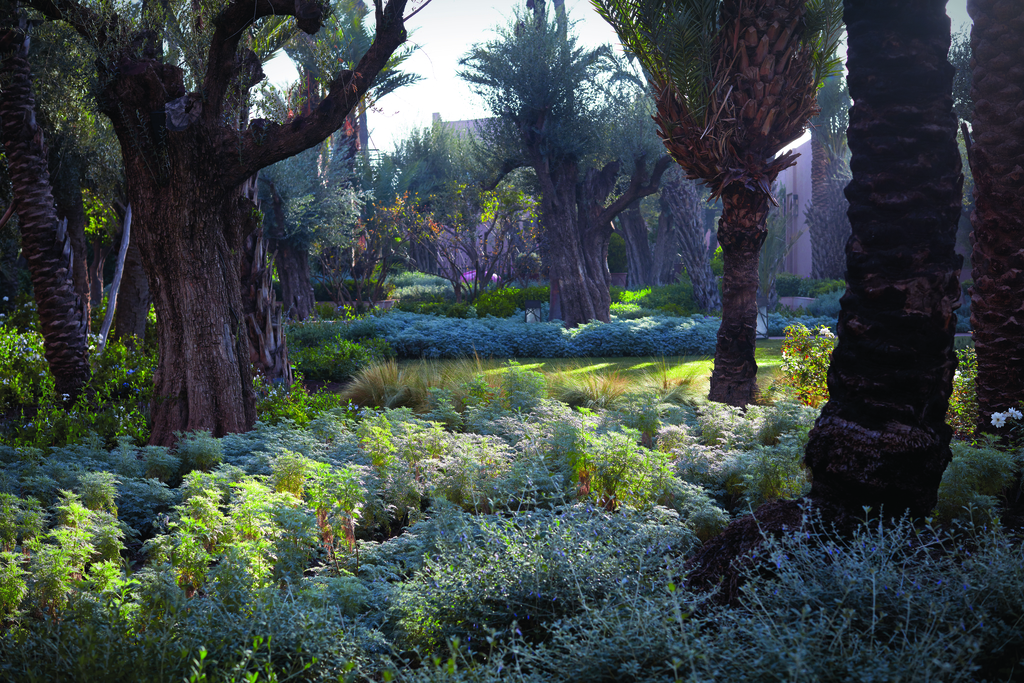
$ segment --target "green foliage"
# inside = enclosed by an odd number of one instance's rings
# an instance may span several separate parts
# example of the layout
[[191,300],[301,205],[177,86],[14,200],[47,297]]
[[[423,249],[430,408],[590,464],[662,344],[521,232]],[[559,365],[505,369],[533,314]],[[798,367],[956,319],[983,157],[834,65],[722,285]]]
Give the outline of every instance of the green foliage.
[[784,383],[793,388],[798,400],[806,405],[816,407],[828,401],[828,390],[826,382],[827,371],[835,344],[835,336],[826,327],[812,332],[802,325],[798,324],[786,328],[786,337],[782,348],[783,357],[782,370]]
[[989,437],[985,442],[971,444],[958,440],[951,442],[952,459],[943,474],[938,493],[938,502],[935,512],[941,522],[947,523],[955,519],[972,520],[976,523],[995,523],[998,515],[996,511],[999,496],[1012,484],[1021,467],[1020,456],[998,448],[993,438]]
[[390,347],[379,340],[366,340],[370,343],[359,343],[336,338],[329,343],[319,347],[297,348],[290,353],[290,358],[297,371],[310,380],[342,381],[350,377],[361,368],[373,362],[379,362],[390,356]]
[[118,340],[110,340],[102,354],[91,356],[92,373],[90,382],[73,405],[64,405],[66,397],[55,394],[53,380],[43,355],[42,336],[34,332],[17,333],[8,324],[0,326],[0,411],[9,415],[19,411],[22,417],[1,423],[0,442],[44,448],[82,441],[92,432],[110,444],[116,443],[118,437],[127,436],[139,444],[148,438],[148,407],[152,394],[152,376],[156,363],[156,350],[144,347],[130,348]]
[[452,520],[437,541],[438,551],[396,594],[392,613],[402,644],[435,647],[452,638],[482,640],[496,631],[509,635],[516,630],[529,640],[542,640],[547,625],[610,601],[622,609],[628,609],[630,592],[653,583],[664,586],[667,568],[681,569],[679,555],[694,544],[693,538],[668,510],[656,509],[649,513],[610,514],[590,506],[578,505],[555,511],[524,512],[507,519],[499,517],[475,520],[461,515]]
[[476,309],[479,316],[492,316],[498,318],[506,318],[512,316],[519,310],[524,310],[526,300],[532,300],[547,302],[550,296],[548,286],[534,286],[521,289],[509,287],[483,292],[477,299],[475,303]]
[[953,385],[946,416],[946,423],[952,427],[956,436],[960,438],[967,438],[974,434],[978,419],[978,406],[976,390],[977,364],[977,358],[974,348],[963,348],[956,351],[958,366],[953,378]]
[[188,433],[176,432],[175,436],[177,437],[176,454],[181,460],[183,469],[187,472],[194,470],[208,471],[223,461],[223,447],[220,440],[213,438],[209,432],[201,431]]
[[611,236],[609,240],[607,264],[610,272],[617,273],[622,273],[627,271],[627,263],[626,246],[624,238],[618,232],[612,232]]
[[351,404],[337,393],[323,390],[310,394],[303,385],[301,376],[289,387],[275,383],[268,384],[260,377],[255,378],[254,385],[257,396],[257,416],[259,420],[268,424],[279,424],[288,419],[298,425],[306,425],[322,413],[331,410],[351,410]]
[[717,277],[723,277],[724,273],[724,255],[721,246],[718,246],[713,254],[711,262],[711,267],[713,274]]
[[815,297],[834,292],[843,292],[846,287],[845,281],[839,280],[805,278],[788,273],[780,273],[776,281],[776,290],[780,297]]

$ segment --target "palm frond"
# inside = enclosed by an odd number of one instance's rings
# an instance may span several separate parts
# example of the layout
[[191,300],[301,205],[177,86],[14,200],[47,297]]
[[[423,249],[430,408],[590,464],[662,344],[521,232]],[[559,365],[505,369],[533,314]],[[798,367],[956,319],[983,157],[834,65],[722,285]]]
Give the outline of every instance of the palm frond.
[[807,42],[812,45],[812,62],[814,69],[814,79],[816,84],[821,84],[826,78],[842,72],[842,61],[838,54],[838,49],[845,32],[845,25],[843,21],[843,0],[807,0],[805,5],[806,13],[805,17]]

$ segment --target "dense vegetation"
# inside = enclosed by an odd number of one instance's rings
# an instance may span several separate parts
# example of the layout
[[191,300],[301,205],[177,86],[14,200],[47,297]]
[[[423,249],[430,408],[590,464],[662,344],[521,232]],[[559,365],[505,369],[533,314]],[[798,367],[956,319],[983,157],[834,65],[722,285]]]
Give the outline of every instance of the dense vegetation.
[[[140,447],[127,422],[112,425],[99,417],[145,406],[144,393],[94,393],[77,431],[9,429],[0,448],[0,608],[6,629],[0,643],[0,669],[9,680],[666,680],[778,680],[865,680],[871,676],[909,680],[977,680],[1008,675],[1024,645],[1016,620],[1023,607],[1020,545],[998,525],[1001,496],[1021,467],[1015,455],[992,444],[957,442],[930,526],[865,527],[844,540],[812,525],[766,544],[772,572],[751,569],[743,607],[718,607],[685,587],[685,561],[702,542],[765,501],[800,496],[808,487],[801,454],[817,410],[786,399],[742,410],[700,400],[665,366],[633,379],[572,370],[549,376],[512,363],[495,372],[467,362],[439,366],[440,379],[407,409],[374,409],[373,388],[390,362],[366,356],[350,393],[360,404],[333,395],[263,386],[257,430],[216,440],[203,433],[183,435],[176,448]],[[352,321],[311,323],[292,329],[297,355],[317,349],[326,368],[364,350],[404,347],[372,337],[379,330],[430,324],[433,335],[466,336],[470,323],[486,330],[547,328],[515,321],[455,320],[397,313]],[[51,391],[42,361],[29,353],[5,371],[5,412],[37,401],[41,416]],[[98,360],[97,386],[111,386],[153,364],[151,357],[112,345]],[[805,398],[815,363],[790,359],[783,379]],[[38,344],[36,337],[4,325],[4,345]],[[595,352],[614,339],[621,322],[603,326]],[[794,325],[788,345],[805,339]]]

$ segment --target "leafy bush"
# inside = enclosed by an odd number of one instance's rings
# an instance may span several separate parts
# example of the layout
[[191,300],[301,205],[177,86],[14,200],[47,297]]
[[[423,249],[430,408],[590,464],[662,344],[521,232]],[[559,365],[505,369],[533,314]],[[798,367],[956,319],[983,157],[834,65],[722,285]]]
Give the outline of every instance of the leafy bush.
[[550,297],[549,288],[545,286],[533,286],[522,289],[508,287],[483,292],[477,299],[475,303],[476,309],[479,316],[492,316],[498,318],[507,318],[524,309],[526,300],[532,300],[547,302]]
[[810,305],[807,310],[809,315],[821,317],[837,318],[841,310],[840,298],[845,294],[845,290],[838,290],[819,295]]
[[584,504],[551,511],[524,512],[509,518],[472,519],[465,515],[452,521],[424,566],[397,591],[391,612],[402,646],[435,647],[456,636],[463,642],[482,641],[494,631],[510,633],[514,628],[528,640],[541,640],[548,625],[610,601],[622,609],[628,609],[630,592],[653,584],[664,586],[668,567],[681,572],[681,555],[694,545],[693,535],[668,511],[659,508],[651,512],[611,514]]
[[308,348],[298,348],[290,353],[290,359],[297,372],[306,379],[315,380],[342,381],[352,376],[361,368],[375,362],[380,362],[391,355],[390,347],[380,340],[366,340],[362,342],[352,342],[338,337],[323,346]]
[[955,435],[961,438],[966,438],[974,434],[978,416],[978,407],[976,391],[977,361],[975,350],[971,348],[963,348],[956,351],[958,362],[957,370],[954,374],[952,391],[946,416],[946,423],[952,427]]
[[1014,454],[998,448],[990,436],[987,441],[977,444],[970,444],[958,440],[951,442],[952,459],[944,472],[939,489],[936,513],[939,520],[947,523],[955,519],[972,520],[977,523],[993,523],[996,516],[997,496],[1002,495],[1013,482],[1021,464]]
[[97,434],[108,444],[114,444],[119,436],[127,435],[140,444],[149,437],[148,408],[152,393],[152,376],[156,363],[156,349],[144,347],[129,348],[117,339],[108,340],[103,353],[91,355],[92,375],[87,386],[72,405],[65,405],[66,396],[56,396],[53,380],[43,355],[42,336],[34,332],[17,333],[8,325],[0,325],[0,415],[20,413],[18,419],[9,419],[0,431],[0,442],[44,448],[82,441],[91,433]]
[[305,425],[325,411],[338,409],[351,410],[349,402],[338,394],[323,390],[310,394],[298,378],[289,388],[282,384],[265,382],[262,377],[256,376],[254,383],[257,399],[256,410],[258,419],[265,423],[275,425],[288,420],[300,426]]
[[828,401],[828,390],[826,380],[827,371],[836,342],[835,336],[826,328],[821,328],[813,332],[803,325],[798,324],[786,328],[786,336],[782,349],[782,370],[784,383],[793,388],[798,400],[808,406],[816,407]]
[[844,280],[819,279],[805,278],[789,273],[780,273],[776,280],[776,291],[780,297],[817,297],[837,291],[841,292],[845,290],[846,284]]

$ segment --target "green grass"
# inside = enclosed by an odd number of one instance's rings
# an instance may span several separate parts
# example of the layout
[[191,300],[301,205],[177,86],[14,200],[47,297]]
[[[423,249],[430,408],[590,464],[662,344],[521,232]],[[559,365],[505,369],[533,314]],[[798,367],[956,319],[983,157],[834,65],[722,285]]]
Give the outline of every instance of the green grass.
[[[548,377],[550,395],[571,404],[607,407],[628,392],[650,387],[676,399],[707,396],[714,359],[706,356],[669,356],[662,357],[521,358],[517,360],[522,368],[541,372]],[[444,387],[480,372],[495,386],[506,363],[504,359],[466,359],[451,361],[404,360],[392,365],[390,385],[402,385],[414,389],[408,399],[387,402],[388,407],[403,405],[421,409],[425,402],[426,389],[430,387]],[[758,385],[767,393],[780,375],[782,339],[758,339],[755,356],[758,367]],[[349,397],[362,405],[373,405],[377,403],[369,397],[382,391],[366,389],[352,393]],[[355,384],[377,385],[380,381],[372,377],[358,377]]]

